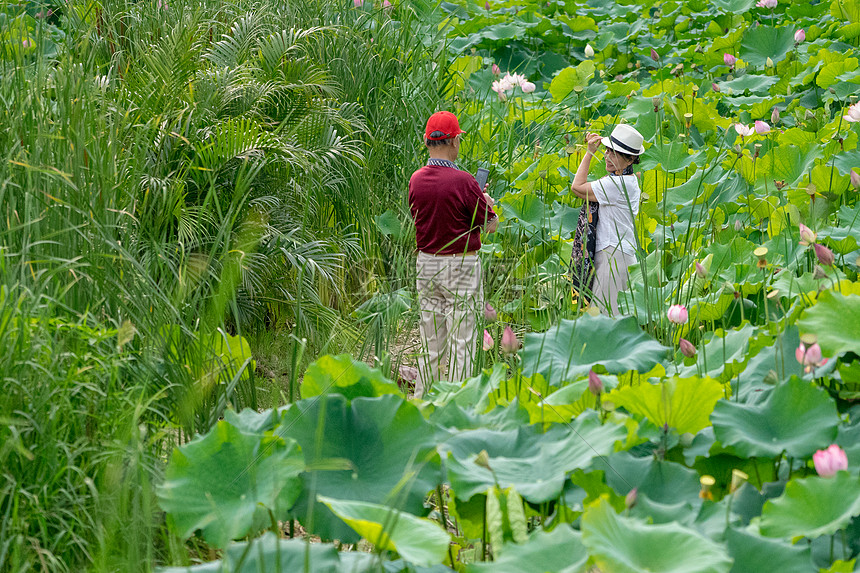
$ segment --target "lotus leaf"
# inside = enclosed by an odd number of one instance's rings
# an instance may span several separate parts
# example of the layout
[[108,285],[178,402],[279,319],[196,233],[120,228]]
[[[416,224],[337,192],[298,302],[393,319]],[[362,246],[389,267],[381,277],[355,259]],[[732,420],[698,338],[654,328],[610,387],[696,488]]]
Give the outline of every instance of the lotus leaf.
[[539,529],[531,535],[527,542],[522,544],[507,543],[501,550],[500,555],[491,563],[473,563],[466,566],[466,573],[577,573],[582,571],[588,559],[586,550],[581,540],[581,534],[568,525],[562,524],[549,532]]
[[269,511],[282,520],[299,495],[302,487],[298,477],[305,465],[295,440],[239,430],[227,421],[220,421],[205,436],[200,436],[175,450],[166,469],[164,482],[157,487],[157,495],[161,506],[169,515],[180,536],[186,539],[199,529],[208,543],[218,547],[225,547],[229,541],[255,532],[262,525],[270,523]]
[[650,525],[641,520],[617,515],[607,500],[602,499],[587,510],[582,518],[582,539],[591,557],[601,569],[615,573],[640,573],[644,571],[658,571],[662,573],[728,573],[732,563],[724,548],[694,531],[676,524]]
[[832,534],[847,526],[854,516],[860,515],[860,482],[857,477],[846,471],[841,471],[829,479],[816,476],[789,481],[782,496],[765,503],[760,524],[762,534],[771,537],[792,537],[801,536],[812,538]]
[[523,374],[528,377],[540,372],[551,385],[560,385],[563,381],[577,379],[597,365],[603,366],[609,374],[620,374],[631,370],[648,371],[663,360],[667,349],[640,329],[634,317],[627,317],[617,320],[601,315],[594,317],[586,314],[575,320],[561,320],[560,324],[541,334],[530,333],[526,335],[522,352]]
[[306,372],[301,385],[301,396],[305,399],[331,392],[336,392],[345,396],[349,399],[360,396],[372,397],[388,394],[402,395],[401,391],[392,381],[385,377],[379,369],[369,367],[366,363],[353,359],[348,353],[336,356],[326,355],[321,357],[309,366]]
[[718,402],[711,417],[716,437],[721,444],[742,456],[775,458],[784,451],[794,458],[807,458],[817,450],[831,444],[836,437],[839,419],[833,399],[817,385],[793,377],[786,382],[778,383],[765,402],[758,405],[750,405],[722,400]]
[[831,290],[822,293],[814,306],[804,311],[798,321],[798,325],[802,333],[809,333],[814,334],[825,356],[835,356],[844,352],[853,352],[860,355],[860,306],[860,295],[852,294],[847,296]]
[[[473,495],[484,492],[496,485],[505,489],[512,487],[526,500],[533,503],[541,503],[557,498],[562,490],[567,474],[575,469],[588,467],[594,457],[608,455],[617,441],[623,440],[628,433],[625,427],[613,424],[601,425],[595,412],[590,412],[580,416],[568,425],[554,425],[542,434],[538,426],[529,426],[507,431],[477,430],[460,432],[448,439],[442,447],[448,450],[446,466],[448,478],[459,500],[469,500]],[[489,468],[476,462],[477,454],[487,451]]]
[[317,495],[334,496],[344,499],[389,505],[403,511],[419,515],[426,512],[423,503],[424,495],[440,483],[439,462],[435,449],[434,429],[422,416],[416,407],[393,395],[387,395],[376,398],[356,398],[349,402],[341,395],[329,394],[317,399],[299,401],[285,411],[276,432],[293,438],[301,445],[309,471],[302,475],[306,488],[292,513],[315,533],[326,539],[336,538],[349,543],[357,541],[356,534],[331,513],[327,507],[314,501]]
[[695,365],[683,368],[681,372],[682,376],[692,376],[700,372],[704,373],[721,381],[728,381],[742,371],[748,358],[749,341],[755,332],[755,328],[749,324],[745,324],[742,328],[728,332],[717,329],[710,340],[698,349]]
[[363,538],[368,540],[381,550],[390,550],[398,552],[404,560],[420,566],[429,566],[441,563],[445,557],[450,539],[449,535],[437,523],[382,505],[319,496],[318,500],[328,506],[334,514],[341,518]]
[[680,378],[676,376],[655,385],[646,383],[613,391],[605,396],[605,400],[624,408],[629,412],[645,417],[658,428],[667,425],[681,433],[695,433],[710,425],[709,418],[717,402],[725,393],[722,385],[710,378]]
[[784,26],[777,28],[763,25],[746,31],[741,42],[740,57],[745,61],[755,66],[765,66],[768,57],[775,63],[780,62],[794,45],[794,37],[795,29],[791,26]]
[[593,466],[605,473],[606,483],[620,495],[625,495],[635,487],[639,494],[647,496],[652,501],[666,505],[688,502],[698,505],[699,481],[696,472],[678,463],[656,459],[652,456],[636,457],[629,452],[617,452],[606,458],[595,461]]
[[795,545],[779,540],[770,539],[756,535],[748,531],[729,528],[726,532],[726,539],[729,552],[734,561],[731,573],[744,573],[752,571],[778,571],[782,573],[808,573],[813,570],[812,557],[809,546],[799,544]]
[[334,545],[317,543],[295,539],[279,539],[273,532],[266,532],[262,537],[250,541],[234,543],[227,547],[221,560],[191,567],[173,567],[157,569],[157,573],[258,573],[262,571],[270,573],[285,573],[299,571],[307,573],[346,573],[349,569],[341,567],[338,551]]

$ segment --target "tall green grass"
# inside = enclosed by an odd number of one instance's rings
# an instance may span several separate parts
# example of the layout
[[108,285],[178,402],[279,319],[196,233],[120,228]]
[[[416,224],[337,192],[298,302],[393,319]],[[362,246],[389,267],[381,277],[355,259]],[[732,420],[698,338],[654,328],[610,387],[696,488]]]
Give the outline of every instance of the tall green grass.
[[[388,243],[374,219],[389,210],[404,215],[406,178],[420,160],[420,122],[440,101],[439,31],[429,6],[386,12],[354,9],[351,2],[270,3],[108,2],[64,4],[49,20],[32,18],[39,5],[5,9],[8,19],[30,29],[33,50],[6,43],[0,63],[0,95],[6,106],[0,138],[0,372],[4,386],[0,406],[0,571],[147,571],[157,565],[189,563],[204,549],[185,545],[171,535],[151,491],[173,446],[210,427],[228,405],[238,408],[295,398],[298,372],[317,352],[350,349],[364,336],[349,312],[372,291],[396,275],[407,246]],[[212,355],[211,341],[241,334],[256,344],[281,348],[287,392],[256,391],[260,382],[249,359],[224,367]]]

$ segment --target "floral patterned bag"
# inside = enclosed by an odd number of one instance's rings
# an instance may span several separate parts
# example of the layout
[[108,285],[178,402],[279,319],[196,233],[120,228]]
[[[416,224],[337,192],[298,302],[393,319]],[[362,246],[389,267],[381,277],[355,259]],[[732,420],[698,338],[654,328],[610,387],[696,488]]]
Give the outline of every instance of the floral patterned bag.
[[595,274],[594,267],[594,262],[596,246],[596,229],[599,216],[599,203],[586,201],[583,205],[579,215],[577,226],[575,231],[569,273],[572,284],[572,292],[575,304],[578,298],[582,298],[582,306],[586,306],[591,299],[592,289]]

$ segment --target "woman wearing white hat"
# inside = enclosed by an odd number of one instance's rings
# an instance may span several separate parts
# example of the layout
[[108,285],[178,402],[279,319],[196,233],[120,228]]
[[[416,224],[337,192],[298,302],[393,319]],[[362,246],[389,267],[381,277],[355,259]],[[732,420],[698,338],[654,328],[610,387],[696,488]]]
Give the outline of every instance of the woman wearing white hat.
[[[633,173],[633,165],[639,164],[639,157],[644,151],[642,134],[628,124],[617,125],[608,138],[594,133],[587,133],[586,140],[588,148],[574,177],[571,189],[578,197],[599,203],[599,215],[596,229],[595,274],[592,300],[602,312],[618,313],[617,299],[619,291],[627,287],[628,266],[636,260],[636,240],[634,220],[639,211],[640,189],[637,178]],[[586,181],[593,156],[602,145],[606,148],[605,164],[608,175],[592,182]]]

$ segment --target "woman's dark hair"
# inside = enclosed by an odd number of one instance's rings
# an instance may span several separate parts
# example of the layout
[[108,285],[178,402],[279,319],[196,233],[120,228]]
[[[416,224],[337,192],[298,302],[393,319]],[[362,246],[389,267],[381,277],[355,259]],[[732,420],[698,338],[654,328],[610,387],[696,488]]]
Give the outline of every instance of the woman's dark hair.
[[640,156],[621,153],[616,151],[616,154],[620,156],[625,159],[632,161],[633,162],[623,170],[622,175],[631,175],[634,173],[633,166],[640,163]]

